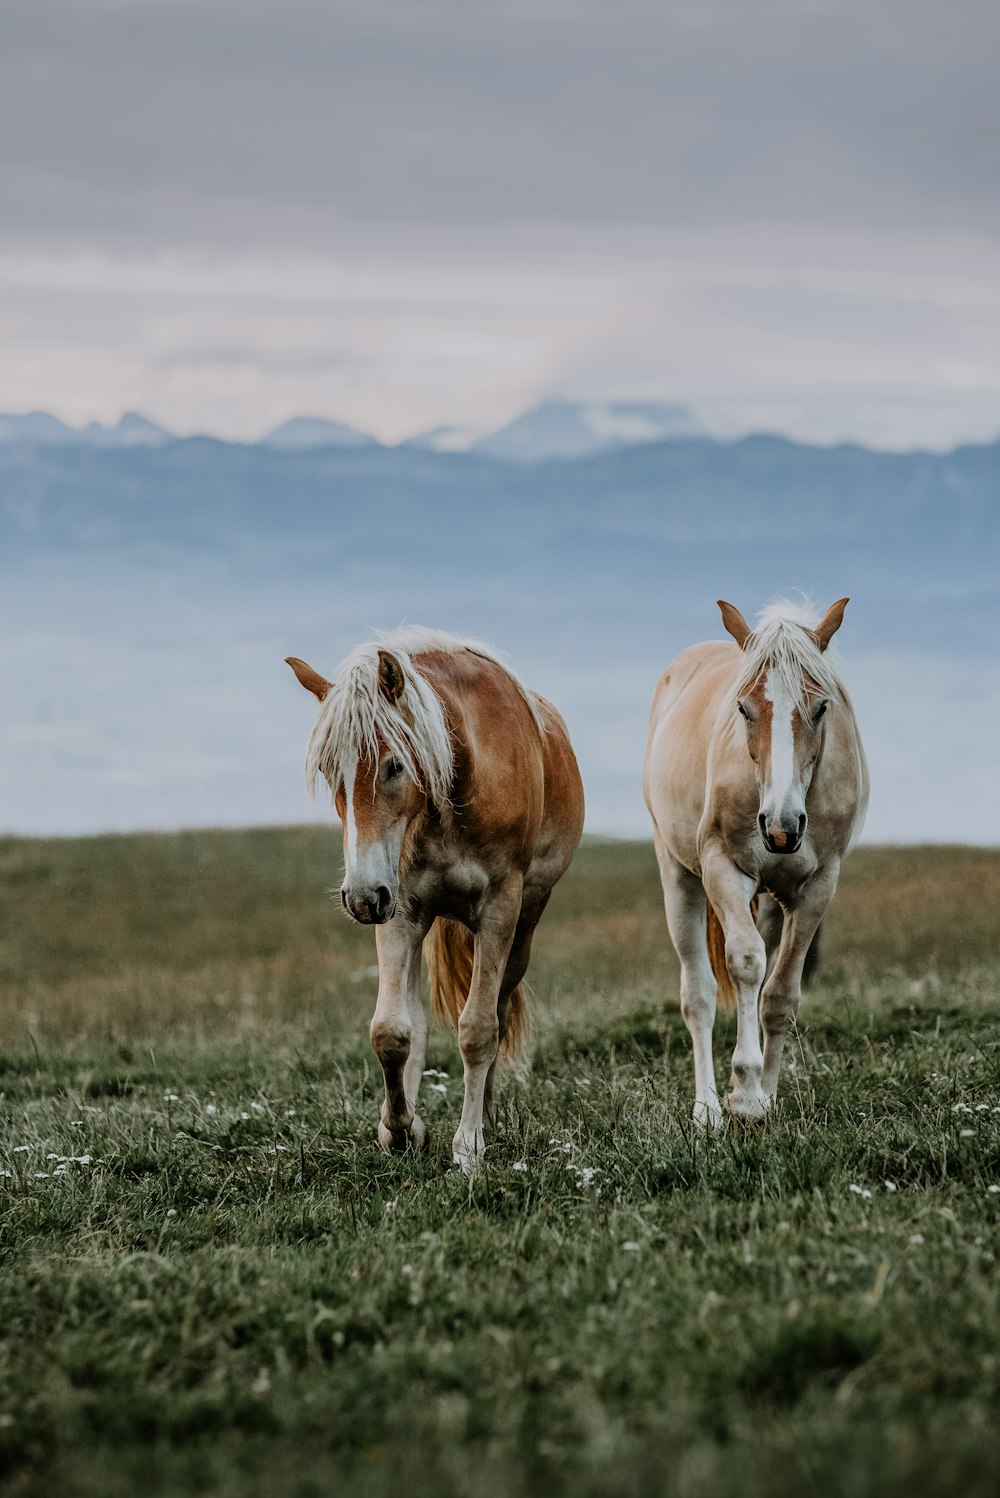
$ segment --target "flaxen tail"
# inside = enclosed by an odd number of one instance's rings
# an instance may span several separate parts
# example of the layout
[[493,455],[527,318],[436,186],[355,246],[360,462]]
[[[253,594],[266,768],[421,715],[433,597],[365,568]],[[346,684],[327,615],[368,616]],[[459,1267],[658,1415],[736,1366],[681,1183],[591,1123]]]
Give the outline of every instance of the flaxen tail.
[[[707,904],[707,946],[711,965],[717,984],[717,1003],[720,1010],[728,1011],[736,1009],[737,999],[736,990],[728,970],[726,959],[724,930],[710,901]],[[755,896],[751,903],[751,916],[756,919],[758,902]]]
[[[456,1029],[470,989],[473,970],[474,940],[471,932],[459,922],[444,918],[437,918],[423,945],[429,969],[433,1007],[438,1017]],[[527,1030],[528,1019],[527,998],[524,983],[519,983],[510,996],[508,1010],[508,1026],[501,1044],[501,1054],[513,1057],[517,1055]]]

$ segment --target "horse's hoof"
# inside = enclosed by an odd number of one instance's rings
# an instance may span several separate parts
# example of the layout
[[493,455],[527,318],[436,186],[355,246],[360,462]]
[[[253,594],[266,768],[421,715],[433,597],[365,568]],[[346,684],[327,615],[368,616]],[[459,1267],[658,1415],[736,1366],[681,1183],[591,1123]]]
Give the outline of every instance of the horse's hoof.
[[412,1122],[408,1129],[404,1127],[391,1128],[380,1120],[378,1128],[378,1142],[382,1150],[388,1154],[401,1154],[410,1149],[417,1151],[426,1151],[429,1145],[429,1137],[427,1129],[418,1115],[414,1114]]
[[466,1177],[471,1177],[482,1167],[485,1151],[484,1132],[480,1129],[473,1136],[467,1136],[460,1130],[455,1136],[453,1142],[453,1159],[455,1164],[459,1165]]
[[723,1109],[726,1115],[732,1122],[747,1126],[760,1124],[765,1121],[770,1110],[770,1099],[762,1092],[751,1093],[733,1091],[723,1100]]
[[711,1103],[700,1102],[695,1104],[692,1116],[692,1121],[697,1128],[704,1132],[710,1132],[721,1128],[723,1121],[723,1112],[718,1103]]

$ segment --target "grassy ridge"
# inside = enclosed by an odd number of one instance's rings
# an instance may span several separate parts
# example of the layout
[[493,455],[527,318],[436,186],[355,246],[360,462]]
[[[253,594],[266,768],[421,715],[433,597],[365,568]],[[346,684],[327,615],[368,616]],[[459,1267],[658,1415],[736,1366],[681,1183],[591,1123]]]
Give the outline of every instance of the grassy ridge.
[[[687,1125],[693,1074],[649,846],[587,843],[542,924],[531,976],[537,999],[533,1071],[525,1084],[508,1079],[488,1169],[471,1187],[447,1163],[460,1103],[460,1066],[452,1037],[434,1034],[422,1112],[433,1134],[429,1157],[388,1160],[373,1147],[380,1078],[365,1035],[373,998],[373,940],[330,908],[339,852],[327,832],[286,829],[53,842],[0,839],[0,1087],[0,1470],[11,1493],[288,1495],[498,1493],[758,1495],[994,1492],[999,1482],[1000,1302],[996,1261],[1000,1184],[1000,854],[966,849],[861,850],[849,864],[827,932],[826,967],[789,1049],[780,1114],[765,1130],[698,1140]],[[724,1022],[716,1046],[721,1080],[734,1035]]]

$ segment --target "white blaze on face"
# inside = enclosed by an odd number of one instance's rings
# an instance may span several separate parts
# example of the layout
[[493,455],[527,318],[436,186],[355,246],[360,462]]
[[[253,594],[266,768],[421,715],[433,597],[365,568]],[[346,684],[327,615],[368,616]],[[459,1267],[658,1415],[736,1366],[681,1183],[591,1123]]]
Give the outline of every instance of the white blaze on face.
[[[769,671],[764,696],[772,705],[769,783],[762,789],[761,810],[769,822],[780,818],[792,793],[796,778],[795,769],[793,718],[794,703],[775,680],[775,673]],[[797,814],[803,809],[800,804],[795,809]],[[803,801],[800,793],[798,800]]]
[[345,883],[350,883],[357,855],[357,822],[354,800],[357,760],[353,759],[345,766],[344,777],[344,788],[346,804]]

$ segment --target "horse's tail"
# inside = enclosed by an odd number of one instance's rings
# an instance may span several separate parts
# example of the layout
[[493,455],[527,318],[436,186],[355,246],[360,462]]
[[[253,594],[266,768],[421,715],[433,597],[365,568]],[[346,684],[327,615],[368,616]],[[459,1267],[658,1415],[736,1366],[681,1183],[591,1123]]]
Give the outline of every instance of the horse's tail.
[[[429,969],[432,1000],[435,1012],[441,1020],[456,1029],[471,986],[474,956],[474,939],[471,932],[458,921],[439,917],[434,923],[424,944]],[[512,992],[508,1006],[508,1026],[501,1044],[501,1053],[513,1057],[517,1055],[527,1029],[528,1014],[526,989],[522,981]]]
[[[726,962],[724,929],[710,901],[707,904],[707,945],[710,962],[717,985],[717,1006],[724,1011],[730,1011],[736,1008],[737,994]],[[755,896],[751,902],[751,916],[756,919],[758,902]]]

